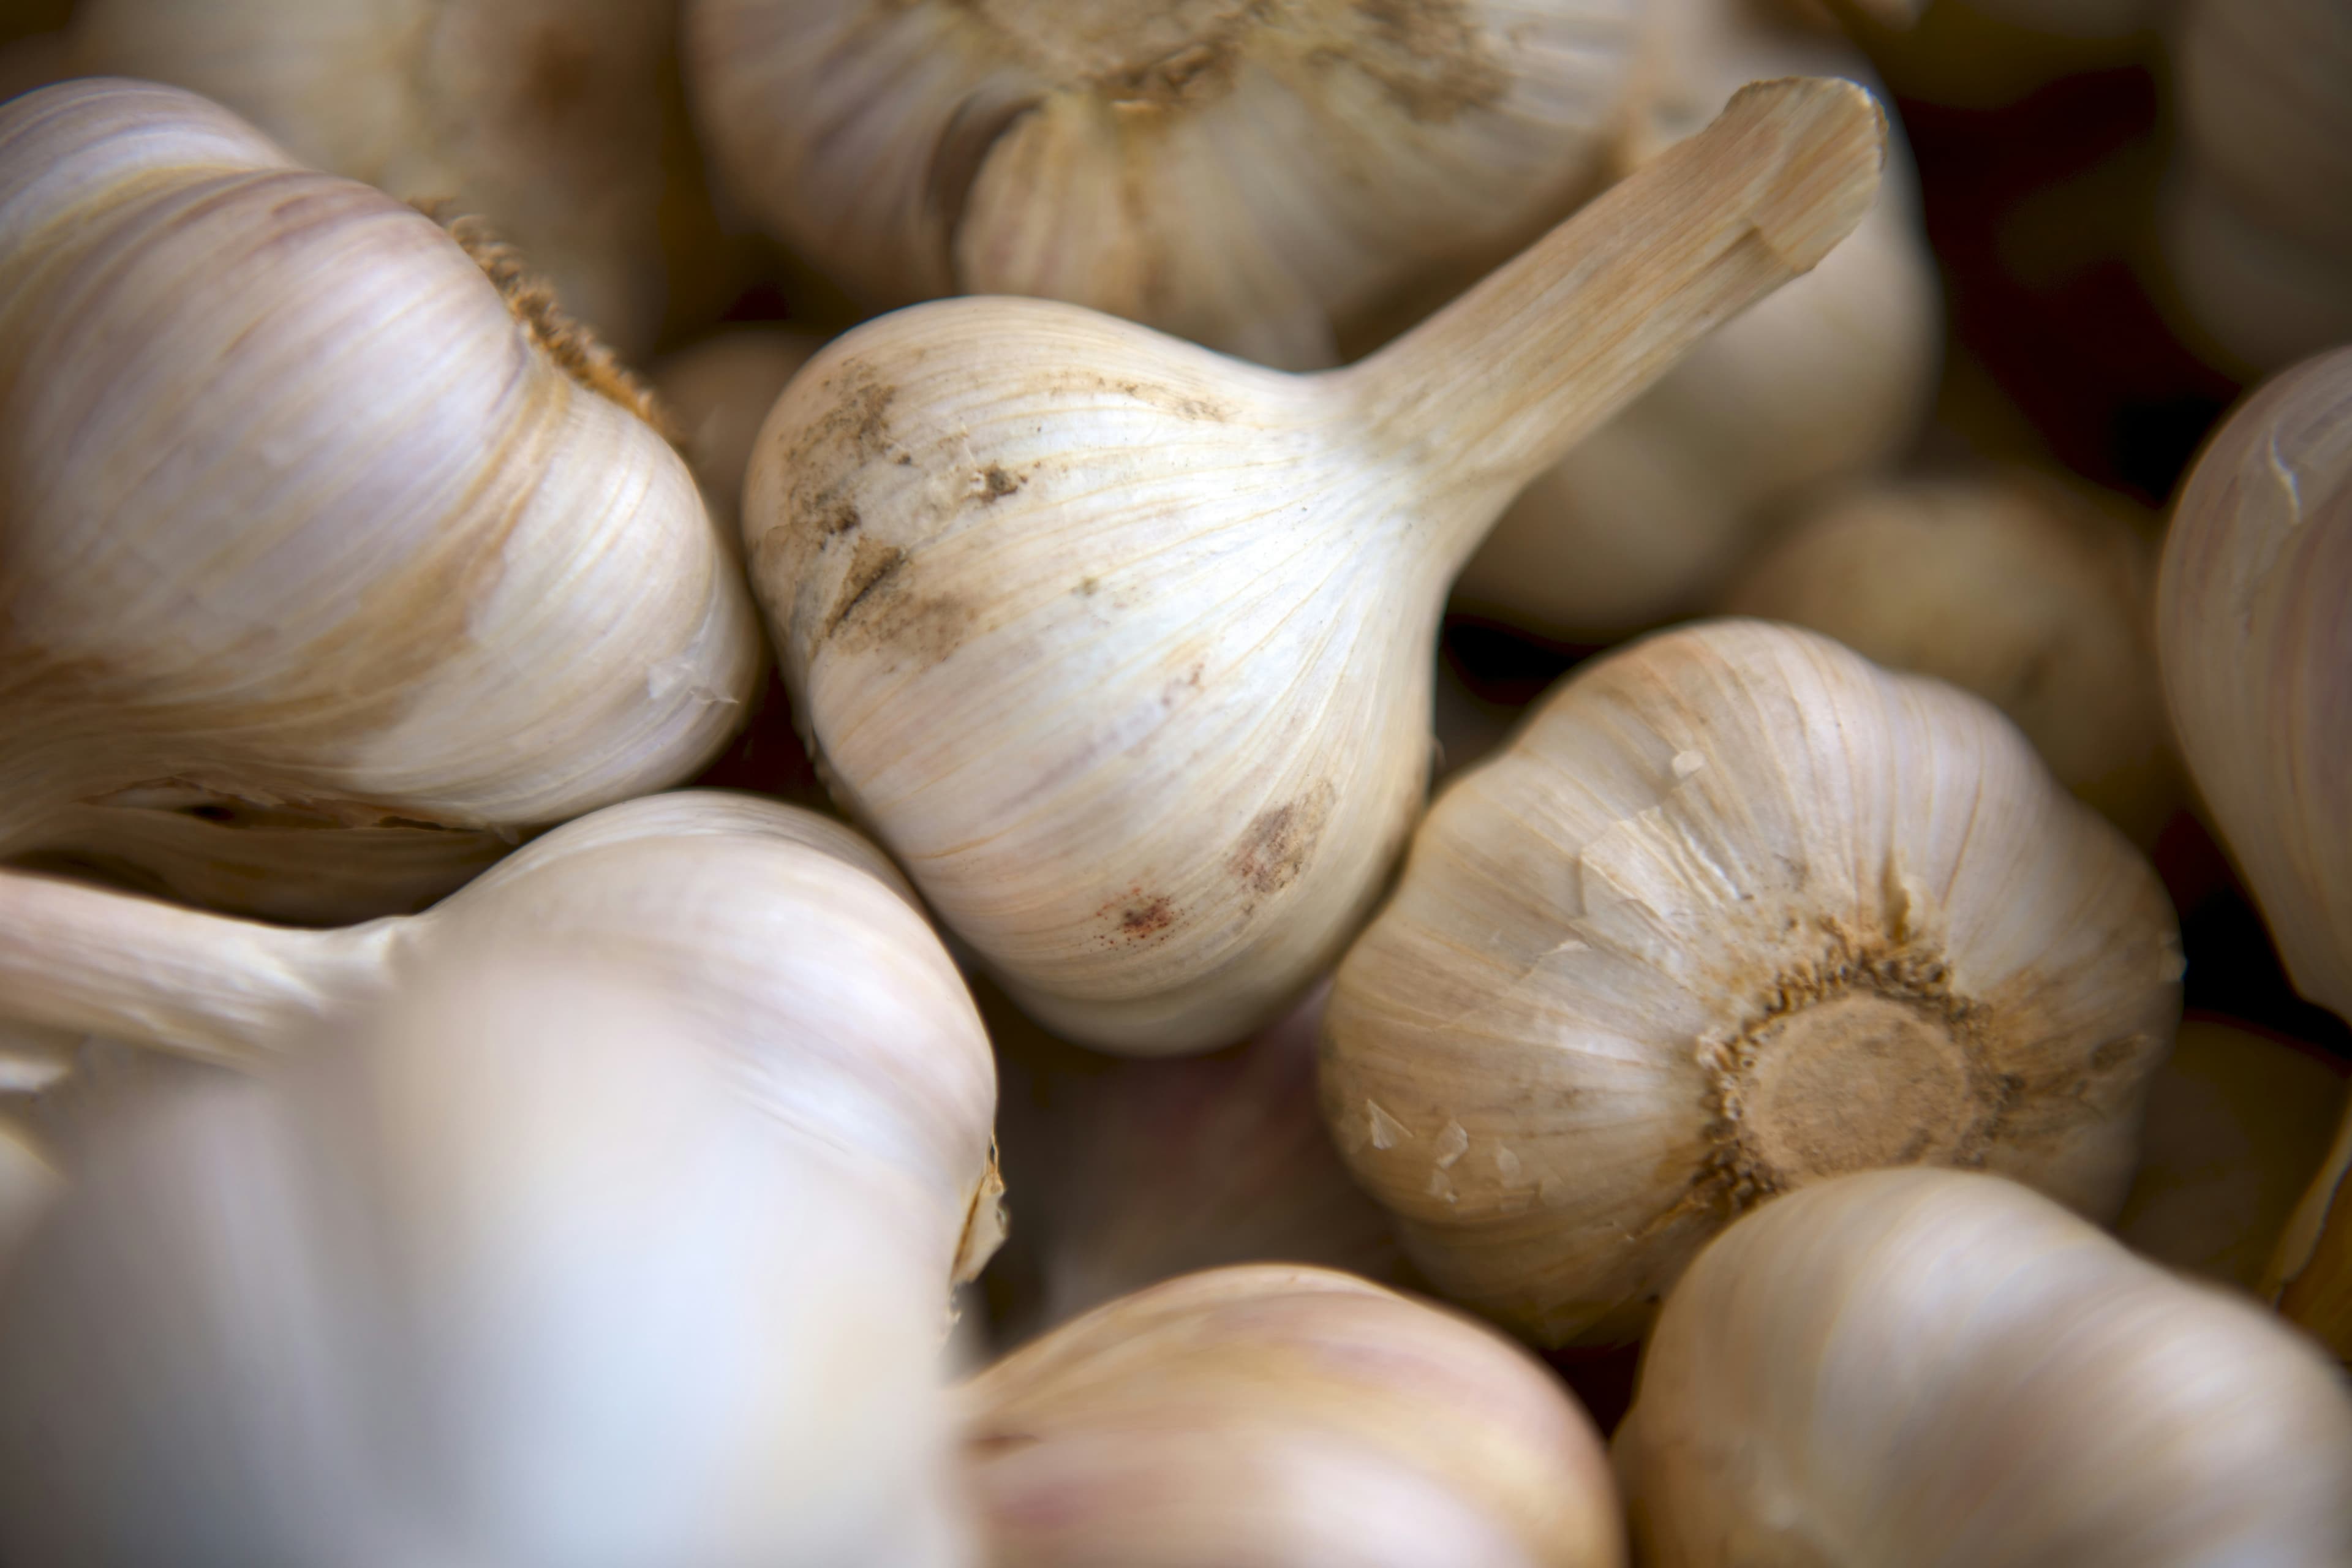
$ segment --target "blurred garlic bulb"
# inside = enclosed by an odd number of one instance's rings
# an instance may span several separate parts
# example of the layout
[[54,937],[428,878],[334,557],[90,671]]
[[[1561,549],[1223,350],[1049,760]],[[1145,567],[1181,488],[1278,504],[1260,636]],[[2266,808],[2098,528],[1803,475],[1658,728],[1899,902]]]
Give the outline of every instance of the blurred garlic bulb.
[[26,1130],[0,1118],[0,1280],[4,1280],[18,1249],[61,1190],[61,1179],[50,1159]]
[[632,358],[649,351],[663,322],[672,267],[687,258],[664,255],[664,205],[692,197],[666,188],[665,152],[686,153],[676,96],[673,39],[677,0],[80,0],[75,26],[75,63],[82,72],[142,78],[196,90],[243,115],[304,162],[377,186],[404,200],[444,201],[488,219],[530,258],[568,309]]
[[1675,1289],[1644,1351],[1637,1401],[1614,1442],[1639,1550],[1657,1568],[1741,1563],[1904,1563],[1908,1568],[2224,1568],[2352,1562],[2352,1395],[2312,1345],[2240,1297],[2172,1277],[2043,1198],[2003,1180],[1948,1171],[1859,1173],[1781,1200],[1744,1219],[1706,1250]]
[[2352,8],[2339,0],[2184,0],[2173,28],[2174,73],[2179,81],[2181,154],[2164,221],[2165,247],[2189,316],[2231,360],[2260,372],[2274,369],[2352,338]]
[[[1935,395],[1942,334],[1937,276],[1920,222],[1909,159],[1898,147],[1875,207],[1814,271],[1727,322],[1653,387],[1529,484],[1472,557],[1456,589],[1456,604],[1550,639],[1604,642],[1693,607],[1717,587],[1777,510],[1830,480],[1890,466],[1915,439]],[[1752,0],[1654,0],[1644,8],[1644,59],[1621,158],[1639,168],[1701,126],[1743,82],[1794,71],[1875,82],[1865,58],[1844,41],[1798,33],[1753,16]]]
[[[2158,582],[2158,636],[2165,687],[2181,752],[2227,847],[2252,889],[2292,981],[2301,993],[2352,1022],[2352,347],[2320,356],[2273,378],[2239,406],[2209,442],[2178,494]],[[2284,1240],[2270,1281],[2294,1298],[2288,1310],[2352,1358],[2352,1194],[2341,1191],[2352,1152],[2352,1115]]]
[[[719,749],[758,679],[762,647],[749,599],[676,454],[641,416],[637,391],[493,248],[478,261],[432,221],[363,184],[299,169],[246,124],[191,94],[138,83],[85,79],[42,89],[0,110],[0,860],[48,850],[122,862],[157,849],[164,885],[207,892],[205,837],[236,861],[238,820],[292,826],[260,858],[292,877],[315,856],[350,897],[319,895],[311,918],[377,914],[457,884],[519,833],[675,783]],[[379,843],[354,856],[331,847],[340,826],[374,828]],[[467,841],[398,852],[391,837],[453,831]],[[189,818],[163,825],[131,813],[157,808]]]
[[1169,1061],[1127,1061],[1058,1045],[1016,1017],[990,1021],[1000,1060],[1000,1135],[1008,1184],[1022,1194],[1020,1222],[988,1273],[1003,1333],[1014,1342],[1129,1292],[1195,1269],[1256,1261],[1321,1265],[1375,1279],[1393,1278],[1400,1263],[1386,1215],[1354,1184],[1324,1130],[1315,1098],[1315,1051],[1328,986],[1319,985],[1279,1021],[1243,1045],[1205,1057]]
[[966,1461],[990,1563],[1033,1568],[1113,1563],[1138,1568],[1601,1568],[1624,1563],[1622,1527],[1606,1460],[1590,1422],[1542,1365],[1487,1330],[1342,1273],[1257,1265],[1198,1273],[1120,1299],[994,1364],[962,1390]]
[[1360,365],[1309,378],[1264,371],[1072,306],[1006,300],[941,301],[886,316],[835,341],[793,381],[762,432],[746,493],[745,539],[801,724],[844,804],[878,833],[934,908],[1035,1017],[1070,1039],[1146,1055],[1215,1048],[1262,1026],[1305,989],[1365,914],[1422,805],[1430,759],[1432,652],[1446,581],[1509,496],[1723,316],[1812,264],[1867,210],[1884,146],[1880,115],[1867,94],[1843,82],[1790,81],[1763,86],[1412,333]]
[[1857,1168],[1916,1163],[1985,1168],[2023,1180],[2095,1218],[2112,1215],[2128,1186],[2146,1081],[2165,1057],[2179,1016],[2181,960],[2171,910],[2156,875],[2113,827],[2060,791],[2023,738],[1989,705],[1937,682],[1886,673],[1824,637],[1760,623],[1727,620],[1660,635],[1580,669],[1537,707],[1508,751],[1449,785],[1416,837],[1399,889],[1341,963],[1327,1018],[1320,1085],[1325,1116],[1359,1180],[1397,1216],[1407,1254],[1443,1292],[1546,1344],[1633,1340],[1694,1252],[1740,1213],[1774,1194]]
[[2327,1152],[2347,1099],[2344,1072],[2319,1053],[2222,1023],[2193,1020],[2181,1025],[2173,1054],[2152,1080],[2141,1141],[2141,1163],[2116,1226],[2116,1235],[2137,1251],[2172,1267],[2258,1291],[2273,1250],[2311,1176]]
[[733,328],[715,334],[661,361],[648,376],[665,413],[680,434],[680,444],[712,518],[731,548],[740,549],[740,498],[760,427],[788,381],[823,343],[815,334],[778,328]]
[[903,883],[876,849],[838,824],[793,807],[711,792],[679,792],[615,805],[552,831],[426,913],[325,931],[266,926],[24,873],[0,871],[0,1014],[236,1065],[257,1066],[288,1050],[306,1031],[401,988],[416,970],[516,932],[529,932],[586,962],[628,963],[668,978],[731,1048],[750,1097],[803,1143],[854,1172],[859,1186],[893,1194],[896,1231],[943,1277],[972,1278],[1003,1235],[991,1145],[995,1085],[986,1037],[963,983]]
[[893,1217],[803,1149],[779,1139],[712,1066],[733,1042],[670,975],[509,943],[493,954],[445,955],[379,1014],[342,1018],[322,1051],[278,1081],[232,1081],[152,1103],[108,1128],[0,1296],[0,1551],[24,1563],[302,1568],[320,1563],[496,1563],[520,1568],[950,1564],[965,1561],[936,1364],[937,1291],[920,1260],[875,1242]]
[[700,121],[733,192],[773,230],[875,303],[891,305],[952,293],[1032,295],[1084,304],[1263,363],[1299,370],[1333,363],[1335,324],[1451,261],[1511,248],[1592,181],[1623,94],[1633,41],[1636,0],[1457,0],[1445,5],[1192,0],[687,0],[689,74]]
[[1880,665],[1945,679],[1993,703],[2025,732],[2060,782],[2145,847],[2172,815],[2180,795],[2153,649],[2154,552],[2123,518],[2056,482],[2023,469],[1967,477],[1889,480],[1851,490],[1810,511],[1737,577],[1724,602],[1731,613],[1793,623],[1829,635]]

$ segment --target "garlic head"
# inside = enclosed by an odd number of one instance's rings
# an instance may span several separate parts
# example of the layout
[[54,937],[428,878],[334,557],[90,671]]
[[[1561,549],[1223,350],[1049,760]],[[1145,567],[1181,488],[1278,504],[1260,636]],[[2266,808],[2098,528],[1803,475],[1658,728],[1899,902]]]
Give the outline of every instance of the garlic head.
[[679,433],[679,442],[715,524],[731,550],[740,550],[740,498],[759,430],[784,386],[823,343],[816,335],[785,328],[740,327],[725,330],[666,357],[653,367],[648,377],[663,409]]

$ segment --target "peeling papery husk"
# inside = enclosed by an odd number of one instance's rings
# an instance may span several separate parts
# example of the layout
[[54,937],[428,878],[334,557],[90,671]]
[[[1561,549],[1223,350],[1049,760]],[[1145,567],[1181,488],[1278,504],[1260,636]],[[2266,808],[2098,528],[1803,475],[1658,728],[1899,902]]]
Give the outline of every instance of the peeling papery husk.
[[2096,1219],[2112,1216],[2130,1180],[2143,1098],[2179,1020],[2181,950],[2163,885],[2118,832],[2060,789],[2023,737],[1989,704],[1937,681],[1887,673],[1825,637],[1769,623],[1721,620],[1659,635],[1583,668],[1540,702],[1507,751],[1449,784],[1418,832],[1397,891],[1341,963],[1327,1018],[1320,1089],[1326,1119],[1358,1179],[1397,1217],[1408,1256],[1438,1289],[1543,1344],[1621,1342],[1638,1336],[1688,1258],[1727,1223],[1776,1195],[1858,1167],[1923,1163],[2011,1174]]
[[1644,1350],[1637,1398],[1613,1445],[1641,1561],[1656,1568],[1885,1563],[1929,1568],[2038,1563],[2072,1568],[2190,1568],[2352,1562],[2352,1392],[2315,1345],[2241,1295],[2179,1279],[2032,1191],[1986,1174],[1905,1169],[1855,1173],[1786,1197],[1743,1219],[1702,1253],[1674,1290]]
[[1340,1273],[1264,1265],[1212,1270],[1167,1282],[1098,1308],[997,1363],[961,1389],[965,1463],[989,1563],[1005,1568],[1616,1568],[1625,1561],[1622,1522],[1605,1457],[1590,1422],[1542,1365],[1486,1328]]

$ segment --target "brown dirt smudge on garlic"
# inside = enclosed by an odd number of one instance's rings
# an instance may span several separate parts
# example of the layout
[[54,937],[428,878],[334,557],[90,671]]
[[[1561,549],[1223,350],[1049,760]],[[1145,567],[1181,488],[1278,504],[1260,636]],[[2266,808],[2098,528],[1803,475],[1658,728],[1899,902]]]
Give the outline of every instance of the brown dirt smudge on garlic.
[[1247,889],[1260,896],[1272,896],[1295,881],[1309,863],[1336,800],[1336,788],[1326,779],[1295,799],[1265,811],[1254,819],[1227,862],[1227,868]]

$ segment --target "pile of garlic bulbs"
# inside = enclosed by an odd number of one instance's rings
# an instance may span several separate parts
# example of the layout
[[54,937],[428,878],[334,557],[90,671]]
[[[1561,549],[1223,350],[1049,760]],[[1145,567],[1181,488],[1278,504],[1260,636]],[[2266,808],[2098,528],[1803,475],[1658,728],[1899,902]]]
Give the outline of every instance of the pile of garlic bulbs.
[[[505,1568],[1435,1568],[2352,1563],[2352,1108],[2330,1040],[2182,1014],[2202,963],[2198,899],[2238,867],[2296,987],[2352,1021],[2352,347],[2285,369],[2222,422],[2163,523],[1949,423],[1933,127],[1916,162],[1872,42],[1937,14],[1889,0],[62,0],[0,18],[0,1561],[14,1568],[499,1564]],[[2249,148],[2332,155],[2263,115],[2212,135],[2215,87],[2279,37],[2189,4],[2174,37],[2203,41],[2175,235],[2213,192],[2320,250]],[[1984,5],[2023,26],[2130,34],[2126,5]],[[2223,273],[2198,246],[2175,253],[2187,297]]]

